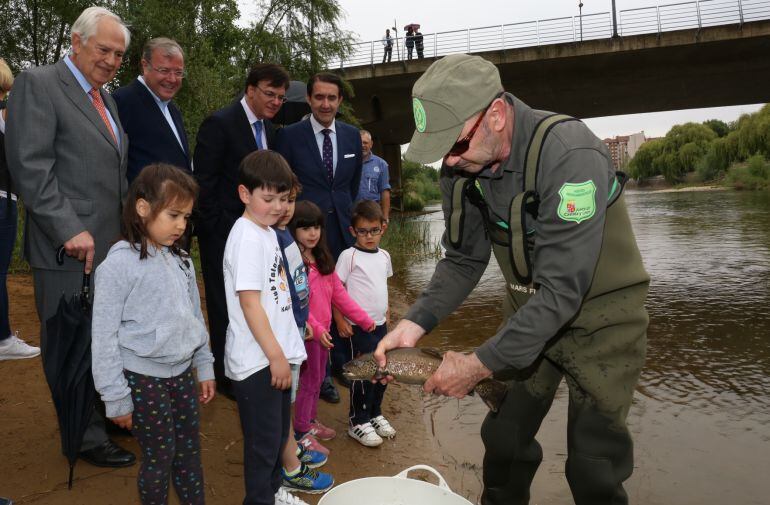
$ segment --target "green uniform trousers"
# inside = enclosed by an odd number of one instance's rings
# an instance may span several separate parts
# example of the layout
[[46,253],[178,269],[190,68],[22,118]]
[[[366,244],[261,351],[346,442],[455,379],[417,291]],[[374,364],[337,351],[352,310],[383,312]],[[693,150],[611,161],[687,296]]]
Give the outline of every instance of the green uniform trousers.
[[588,333],[578,327],[570,329],[546,351],[534,373],[525,381],[511,382],[511,388],[498,414],[489,413],[480,430],[485,447],[482,505],[516,505],[529,503],[531,482],[543,456],[541,447],[535,438],[543,419],[549,410],[558,386],[564,377],[569,388],[568,431],[568,458],[566,464],[566,476],[576,505],[627,504],[627,496],[621,484],[633,473],[633,447],[626,420],[635,387],[645,359],[647,316],[643,307],[648,285],[643,284],[607,294],[593,300],[591,305],[602,313],[596,316],[625,321]]

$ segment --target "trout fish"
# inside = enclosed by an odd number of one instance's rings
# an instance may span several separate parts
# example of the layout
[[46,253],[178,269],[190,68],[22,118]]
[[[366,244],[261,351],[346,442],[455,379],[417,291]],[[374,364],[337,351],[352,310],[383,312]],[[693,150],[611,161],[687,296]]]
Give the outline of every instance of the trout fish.
[[[392,349],[386,353],[387,362],[386,369],[380,369],[372,353],[364,354],[343,365],[343,375],[350,380],[363,380],[380,379],[389,375],[394,377],[398,382],[415,385],[422,385],[438,368],[442,361],[442,355],[439,351],[429,348],[405,348]],[[474,390],[489,408],[493,412],[497,412],[508,390],[507,384],[497,380],[488,378],[482,380],[475,386]]]

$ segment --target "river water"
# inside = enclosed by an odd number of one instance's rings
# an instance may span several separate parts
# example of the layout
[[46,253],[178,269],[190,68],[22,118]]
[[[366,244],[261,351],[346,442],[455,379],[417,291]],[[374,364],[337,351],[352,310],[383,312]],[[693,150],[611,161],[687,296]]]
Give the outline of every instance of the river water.
[[[770,503],[770,364],[770,193],[722,191],[704,192],[628,192],[626,196],[632,223],[646,267],[652,278],[647,306],[650,316],[648,355],[628,420],[635,442],[635,471],[626,486],[632,503],[643,505],[720,505],[728,503],[746,505]],[[445,455],[455,489],[475,502],[480,492],[483,449],[478,433],[487,408],[475,397],[458,400],[424,396],[425,417]],[[494,332],[501,319],[502,276],[494,260],[465,304],[420,343],[450,350],[470,351]],[[544,459],[533,484],[532,504],[572,503],[565,478],[567,389],[563,384],[538,436],[544,450]],[[396,287],[411,300],[428,283],[436,260],[400,262],[396,259]],[[441,210],[418,218],[428,221],[433,235],[438,240],[444,228]]]

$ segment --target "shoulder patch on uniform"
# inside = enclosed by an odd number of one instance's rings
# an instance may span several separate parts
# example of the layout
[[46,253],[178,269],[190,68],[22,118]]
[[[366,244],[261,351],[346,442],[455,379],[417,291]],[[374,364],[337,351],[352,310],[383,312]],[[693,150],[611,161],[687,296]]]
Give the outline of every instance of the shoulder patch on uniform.
[[413,112],[414,116],[415,124],[417,131],[421,133],[425,131],[426,127],[426,115],[425,110],[421,102],[418,98],[414,97],[413,100]]
[[560,200],[557,212],[559,218],[565,221],[570,221],[578,223],[590,219],[596,213],[596,187],[593,181],[590,180],[582,183],[567,183],[563,184],[559,191]]

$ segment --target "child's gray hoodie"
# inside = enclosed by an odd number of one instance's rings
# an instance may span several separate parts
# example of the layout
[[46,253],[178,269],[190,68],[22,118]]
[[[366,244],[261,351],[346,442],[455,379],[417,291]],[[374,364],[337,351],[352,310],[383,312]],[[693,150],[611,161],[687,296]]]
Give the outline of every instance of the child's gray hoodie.
[[182,374],[192,365],[197,371],[198,381],[214,380],[213,357],[209,347],[209,338],[201,311],[199,294],[192,261],[186,261],[169,252],[168,248],[157,249],[148,244],[148,257],[140,261],[139,253],[124,240],[112,246],[106,258],[96,270],[92,327],[92,369],[96,388],[105,404],[107,417],[117,417],[133,412],[131,393],[123,369],[154,377],[167,378]]

